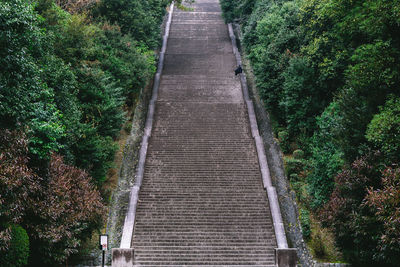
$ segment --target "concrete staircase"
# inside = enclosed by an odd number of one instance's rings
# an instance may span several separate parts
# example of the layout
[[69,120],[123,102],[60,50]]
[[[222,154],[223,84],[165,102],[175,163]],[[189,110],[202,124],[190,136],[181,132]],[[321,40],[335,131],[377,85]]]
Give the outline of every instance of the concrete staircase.
[[240,81],[234,74],[236,63],[227,27],[222,20],[220,7],[217,0],[196,0],[193,12],[185,12],[175,9],[172,21],[154,116],[153,128],[147,151],[143,181],[139,195],[132,245],[134,249],[134,266],[275,266],[274,250],[277,246],[267,197],[262,182],[255,144],[251,134],[246,106],[242,95]]

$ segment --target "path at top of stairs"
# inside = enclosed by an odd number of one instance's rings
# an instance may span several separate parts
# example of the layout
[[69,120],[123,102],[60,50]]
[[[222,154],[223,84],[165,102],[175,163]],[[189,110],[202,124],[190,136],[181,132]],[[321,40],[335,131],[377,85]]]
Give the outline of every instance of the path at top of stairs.
[[221,10],[217,0],[196,0],[192,12],[174,10],[154,119],[152,134],[149,143],[143,182],[139,196],[132,246],[135,251],[134,266],[274,266],[274,249],[276,245],[273,226],[266,194],[263,188],[254,140],[251,135],[246,107],[242,95],[240,81],[234,74],[235,62],[227,27],[221,17]]

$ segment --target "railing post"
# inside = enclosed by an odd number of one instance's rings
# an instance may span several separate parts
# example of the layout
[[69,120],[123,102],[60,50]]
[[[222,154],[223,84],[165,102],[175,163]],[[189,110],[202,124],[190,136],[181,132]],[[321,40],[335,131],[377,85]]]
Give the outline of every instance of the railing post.
[[279,267],[296,267],[297,261],[297,249],[295,248],[276,248],[275,251],[275,264]]
[[118,248],[113,248],[112,251],[112,267],[130,267],[134,266],[133,259],[134,261],[134,249],[130,248],[126,249]]

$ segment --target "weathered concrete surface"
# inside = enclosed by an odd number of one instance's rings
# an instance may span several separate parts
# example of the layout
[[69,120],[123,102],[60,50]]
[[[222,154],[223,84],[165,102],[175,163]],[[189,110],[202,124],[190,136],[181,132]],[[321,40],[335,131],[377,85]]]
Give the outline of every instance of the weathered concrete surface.
[[155,105],[153,128],[149,142],[143,180],[136,212],[136,219],[132,244],[135,251],[134,258],[135,266],[180,266],[184,265],[197,266],[211,265],[218,266],[275,266],[275,249],[277,245],[266,193],[263,187],[255,143],[250,128],[246,105],[242,95],[239,77],[234,76],[236,61],[228,34],[228,30],[220,15],[220,8],[217,0],[196,0],[193,12],[174,11],[157,101]]
[[297,249],[284,248],[286,249],[276,248],[275,251],[276,265],[279,267],[295,267],[297,262]]
[[112,251],[112,266],[115,267],[132,267],[133,265],[134,254],[134,250],[129,248],[127,249],[117,248],[113,248]]

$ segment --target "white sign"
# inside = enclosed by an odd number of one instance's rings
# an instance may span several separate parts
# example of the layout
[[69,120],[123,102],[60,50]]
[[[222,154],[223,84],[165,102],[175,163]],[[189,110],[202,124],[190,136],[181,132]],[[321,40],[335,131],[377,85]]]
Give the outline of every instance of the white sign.
[[102,250],[107,250],[108,248],[108,235],[101,235],[100,238],[100,245]]

